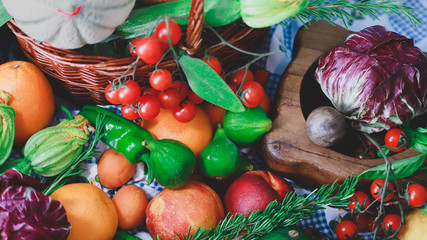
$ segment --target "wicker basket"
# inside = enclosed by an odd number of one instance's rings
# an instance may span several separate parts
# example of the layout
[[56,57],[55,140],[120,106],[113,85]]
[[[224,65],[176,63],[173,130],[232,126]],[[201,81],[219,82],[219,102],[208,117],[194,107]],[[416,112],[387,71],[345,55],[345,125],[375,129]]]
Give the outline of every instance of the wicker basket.
[[[9,27],[16,36],[19,43],[28,60],[37,65],[43,72],[53,77],[55,81],[58,80],[60,85],[71,98],[74,101],[79,104],[107,104],[104,94],[104,90],[107,84],[114,79],[121,76],[130,66],[136,59],[132,57],[126,58],[116,58],[101,56],[96,56],[84,55],[75,51],[55,48],[45,43],[38,43],[33,39],[22,32],[13,20],[7,23]],[[181,47],[191,55],[197,57],[203,56],[206,46],[212,46],[220,41],[212,32],[203,32],[204,13],[204,0],[192,0],[192,4],[189,16],[189,22],[185,36],[185,40]],[[255,29],[239,24],[232,24],[217,29],[221,36],[230,43],[245,50],[254,50],[260,44],[269,29]],[[222,61],[224,66],[231,64],[242,56],[240,53],[224,45],[220,45],[209,50],[209,54],[218,57]],[[154,65],[148,65],[139,60],[135,75],[135,80],[143,86],[148,84],[148,76],[154,69]],[[164,59],[158,66],[173,71],[175,71],[177,66],[175,61],[170,57]]]

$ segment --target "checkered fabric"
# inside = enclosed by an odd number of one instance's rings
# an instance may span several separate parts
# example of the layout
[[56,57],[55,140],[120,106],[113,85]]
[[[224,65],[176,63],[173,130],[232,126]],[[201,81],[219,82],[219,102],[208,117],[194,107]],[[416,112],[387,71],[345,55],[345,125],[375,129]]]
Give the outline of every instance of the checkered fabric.
[[[292,47],[294,42],[294,38],[298,30],[303,25],[299,22],[291,20],[287,20],[284,24],[278,24],[271,27],[268,36],[258,50],[260,52],[276,51],[281,46],[287,51],[267,57],[257,62],[255,68],[266,68],[270,73],[270,80],[265,88],[272,101],[281,76],[289,63],[292,59]],[[383,25],[388,30],[397,32],[403,35],[414,39],[415,45],[427,53],[427,23],[415,28],[405,17],[400,17],[383,13],[379,15],[379,20],[371,17],[356,21],[348,28],[353,31],[358,31],[366,27],[374,25]],[[306,228],[313,227],[318,229],[331,237],[335,237],[333,232],[329,227],[328,223],[332,220],[336,220],[347,212],[334,208],[327,208],[318,211],[308,219],[304,219],[297,224],[301,227]],[[138,164],[137,170],[133,177],[127,184],[132,184],[137,185],[145,191],[149,200],[157,195],[163,188],[160,184],[155,181],[149,185],[146,182],[146,177],[143,164]],[[99,187],[111,197],[113,196],[118,189],[109,189],[100,185],[97,176],[97,165],[99,157],[91,159],[84,162],[83,167],[88,170],[81,175],[89,181]],[[261,149],[258,148],[242,149],[242,157],[253,163],[256,169],[267,169],[262,158]],[[426,23],[427,21],[427,0],[407,0],[402,3],[421,11],[414,14]],[[142,239],[147,240],[152,239],[148,233],[144,225],[129,232]],[[291,181],[297,193],[304,195],[308,194],[311,190],[301,188]],[[107,108],[120,113],[118,106],[111,105],[101,106]],[[108,148],[104,143],[100,142],[97,147],[103,152]],[[56,123],[65,116],[58,110],[56,115]],[[13,152],[10,159],[18,158],[22,155],[17,152]],[[336,24],[343,25],[340,20],[336,20]],[[364,239],[372,239],[369,235]]]

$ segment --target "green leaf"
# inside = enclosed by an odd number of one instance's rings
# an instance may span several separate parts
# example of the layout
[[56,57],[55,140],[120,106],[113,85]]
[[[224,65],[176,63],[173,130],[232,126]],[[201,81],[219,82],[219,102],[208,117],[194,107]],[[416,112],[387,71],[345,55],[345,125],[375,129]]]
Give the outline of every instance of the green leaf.
[[423,211],[422,214],[422,215],[426,213],[427,211],[427,206],[426,206]]
[[[390,180],[399,179],[407,177],[411,175],[418,170],[419,170],[423,163],[426,155],[422,154],[420,155],[392,162],[392,168],[394,175],[392,173],[390,176]],[[383,164],[369,169],[360,174],[360,177],[363,178],[373,179],[384,178],[386,177],[386,164]]]
[[221,77],[208,65],[200,59],[191,57],[184,54],[179,59],[178,63],[182,68],[187,78],[190,88],[198,95],[205,100],[213,104],[221,107],[232,112],[243,112],[245,109],[241,101],[234,93]]
[[2,1],[0,1],[0,26],[2,26],[7,22],[12,19],[12,15],[11,17],[10,15],[6,10],[3,5]]

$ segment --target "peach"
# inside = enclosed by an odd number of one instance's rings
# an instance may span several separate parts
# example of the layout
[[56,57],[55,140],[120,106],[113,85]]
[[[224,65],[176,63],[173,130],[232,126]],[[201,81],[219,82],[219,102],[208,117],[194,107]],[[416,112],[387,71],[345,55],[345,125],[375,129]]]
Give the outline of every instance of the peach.
[[287,193],[293,191],[291,184],[277,174],[264,170],[257,170],[255,171],[250,171],[243,174],[233,181],[227,189],[224,198],[224,204],[226,211],[232,214],[240,213],[241,214],[247,214],[251,211],[264,210],[270,202],[276,200],[280,202],[282,201]]
[[146,225],[149,232],[152,237],[162,240],[172,239],[177,236],[173,233],[177,233],[180,237],[182,233],[186,236],[190,227],[193,234],[199,226],[208,228],[215,227],[225,216],[223,204],[217,193],[205,184],[191,179],[184,187],[177,189],[171,189],[167,188],[162,191],[149,202],[146,211]]

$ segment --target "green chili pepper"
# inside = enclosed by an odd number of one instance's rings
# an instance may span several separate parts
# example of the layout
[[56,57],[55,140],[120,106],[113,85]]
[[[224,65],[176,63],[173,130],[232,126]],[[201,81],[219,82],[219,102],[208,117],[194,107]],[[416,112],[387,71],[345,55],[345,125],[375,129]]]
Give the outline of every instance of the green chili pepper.
[[0,103],[0,166],[6,161],[10,154],[12,150],[14,140],[15,128],[15,112],[13,108],[7,105],[9,100],[9,96],[5,91],[0,90],[0,100],[4,103]]
[[[86,118],[99,130],[103,131],[103,136],[101,140],[110,147],[123,154],[131,164],[135,164],[142,161],[146,164],[148,171],[148,176],[147,183],[150,184],[153,179],[153,172],[152,174],[149,158],[149,151],[146,147],[142,145],[142,141],[153,139],[153,136],[146,130],[138,126],[134,123],[107,109],[100,107],[89,105],[85,105],[82,109],[79,114]],[[99,114],[105,118],[105,124],[102,126],[96,126],[96,120]],[[102,130],[97,128],[102,127]]]

